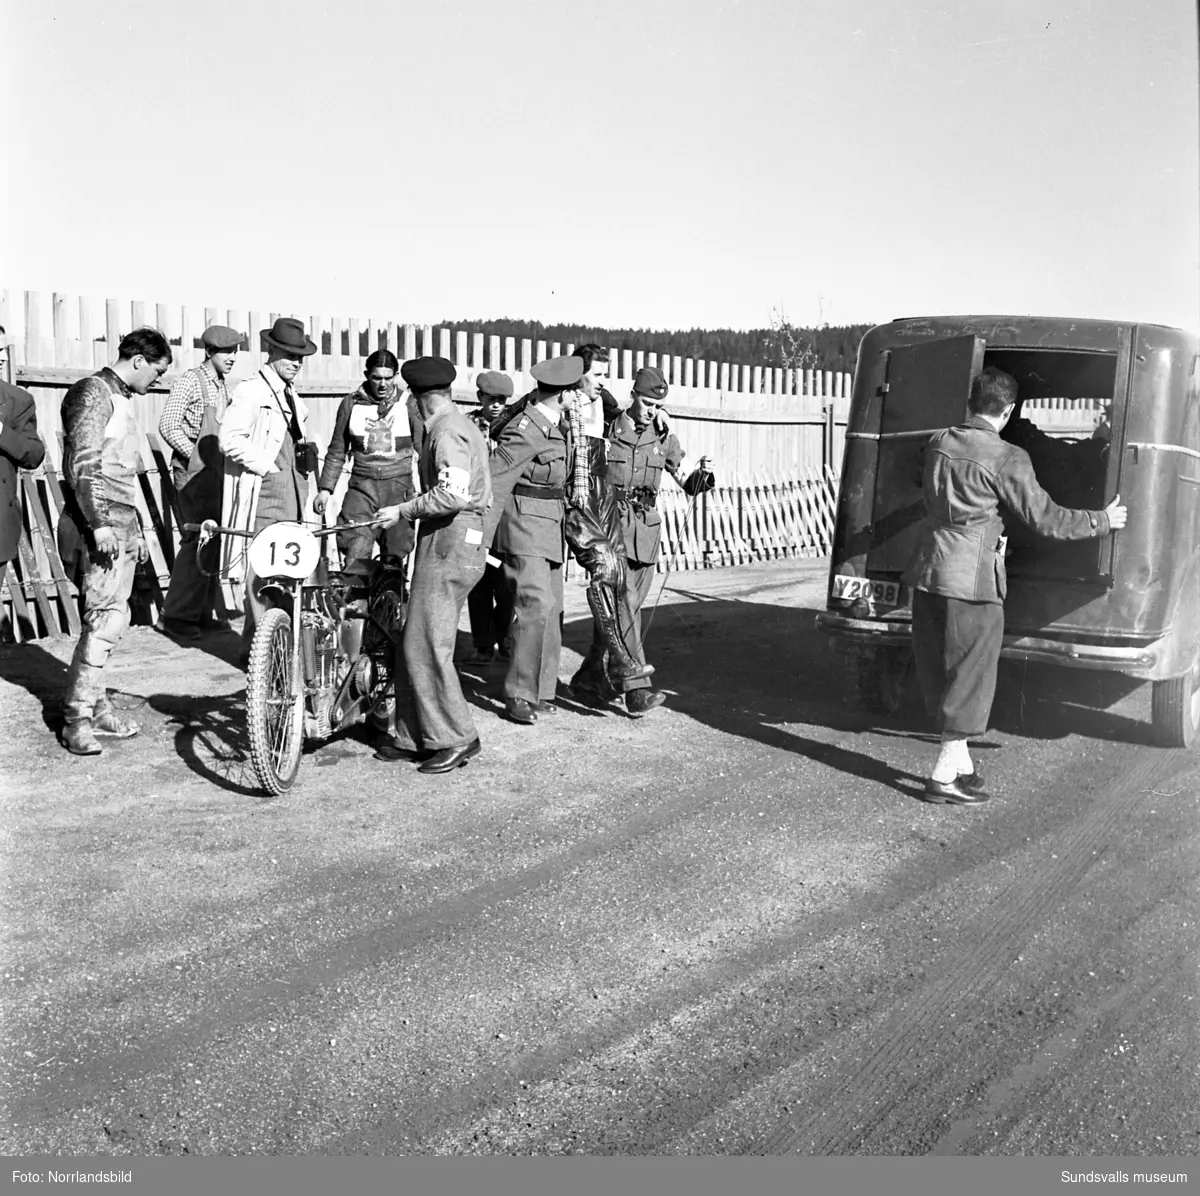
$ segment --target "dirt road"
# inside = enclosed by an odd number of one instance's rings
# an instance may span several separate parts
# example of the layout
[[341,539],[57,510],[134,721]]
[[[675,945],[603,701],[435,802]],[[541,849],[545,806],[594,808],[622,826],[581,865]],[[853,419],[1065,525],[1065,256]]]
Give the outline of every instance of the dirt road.
[[[1005,667],[991,733],[975,755],[995,798],[979,810],[925,805],[914,796],[934,750],[916,706],[881,722],[860,713],[841,663],[812,625],[824,595],[824,562],[673,575],[648,640],[669,704],[642,720],[573,707],[528,729],[498,719],[498,673],[467,670],[485,750],[479,761],[444,779],[373,761],[366,741],[340,738],[306,757],[299,788],[273,801],[257,793],[240,724],[242,689],[232,636],[187,650],[139,628],[123,644],[109,679],[145,730],[96,761],[68,757],[47,729],[71,645],[0,648],[3,893],[3,1147],[6,1153],[675,1153],[1189,1155],[1200,1147],[1196,981],[1199,757],[1150,746],[1148,688],[1085,674]],[[589,636],[580,590],[570,590],[565,678]]]

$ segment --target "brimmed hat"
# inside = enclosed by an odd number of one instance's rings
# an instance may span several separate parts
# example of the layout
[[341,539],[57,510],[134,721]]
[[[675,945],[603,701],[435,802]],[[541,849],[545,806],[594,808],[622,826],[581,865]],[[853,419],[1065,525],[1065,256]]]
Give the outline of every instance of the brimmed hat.
[[531,370],[532,377],[546,389],[564,389],[578,383],[583,376],[584,370],[582,359],[574,356],[559,356],[547,359],[534,365]]
[[280,317],[275,321],[270,330],[263,330],[260,334],[261,343],[264,348],[275,348],[288,353],[307,356],[317,352],[317,345],[306,335],[303,324],[295,318]]
[[243,334],[227,326],[213,325],[205,329],[200,338],[202,345],[215,351],[227,351],[241,348],[245,338]]
[[442,357],[424,356],[404,362],[401,368],[401,377],[414,393],[449,387],[456,377],[456,369],[452,362]]
[[497,371],[484,371],[479,374],[476,380],[477,391],[486,396],[496,398],[507,398],[512,396],[514,392],[513,381],[506,375]]

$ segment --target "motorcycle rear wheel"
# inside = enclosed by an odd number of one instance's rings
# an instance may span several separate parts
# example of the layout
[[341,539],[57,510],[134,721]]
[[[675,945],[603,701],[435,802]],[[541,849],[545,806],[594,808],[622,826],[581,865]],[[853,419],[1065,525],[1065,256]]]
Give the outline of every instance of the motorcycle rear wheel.
[[290,615],[284,610],[273,608],[266,612],[255,632],[251,647],[247,678],[246,714],[252,760],[260,782],[269,794],[277,796],[291,788],[298,774],[303,744],[303,695],[294,673],[292,625]]

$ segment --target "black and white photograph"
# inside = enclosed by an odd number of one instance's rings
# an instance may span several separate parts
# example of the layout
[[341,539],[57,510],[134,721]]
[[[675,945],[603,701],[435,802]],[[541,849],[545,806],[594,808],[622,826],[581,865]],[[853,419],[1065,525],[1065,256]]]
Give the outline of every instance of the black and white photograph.
[[[0,198],[0,1101],[5,1190],[233,1190],[265,1176],[286,1191],[358,1186],[355,1171],[207,1171],[225,1160],[374,1160],[376,1181],[468,1190],[604,1185],[869,1191],[1125,1189],[1200,1190],[1200,874],[1200,32],[1190,0],[463,0],[459,4],[294,0],[9,0],[3,7],[4,180]],[[596,1170],[495,1171],[534,1158]]]

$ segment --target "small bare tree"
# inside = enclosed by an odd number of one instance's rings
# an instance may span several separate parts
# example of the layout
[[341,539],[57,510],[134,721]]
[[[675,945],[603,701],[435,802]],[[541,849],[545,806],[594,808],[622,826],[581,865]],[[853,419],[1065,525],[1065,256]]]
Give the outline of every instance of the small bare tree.
[[[787,319],[782,304],[770,311],[770,329],[772,346],[778,353],[783,368],[798,371],[820,368],[821,362],[811,330],[799,329]],[[822,297],[819,302],[822,319],[821,327],[826,327],[825,312],[825,302]]]

